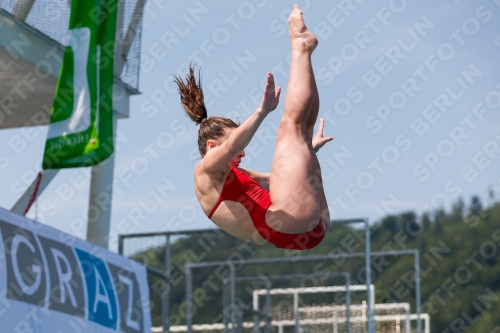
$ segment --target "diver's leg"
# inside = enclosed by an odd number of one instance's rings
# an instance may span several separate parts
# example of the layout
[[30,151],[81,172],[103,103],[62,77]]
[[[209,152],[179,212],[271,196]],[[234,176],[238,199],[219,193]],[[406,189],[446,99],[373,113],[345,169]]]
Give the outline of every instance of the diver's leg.
[[316,157],[307,132],[307,123],[314,101],[313,83],[314,79],[311,64],[311,55],[317,44],[317,39],[306,27],[302,18],[302,11],[296,6],[289,19],[292,56],[290,74],[285,100],[284,111],[277,134],[276,147],[270,178],[270,192],[272,205],[266,215],[266,221],[276,230],[287,233],[301,233],[311,230],[317,225],[320,215],[320,199],[313,170],[318,169],[314,161]]

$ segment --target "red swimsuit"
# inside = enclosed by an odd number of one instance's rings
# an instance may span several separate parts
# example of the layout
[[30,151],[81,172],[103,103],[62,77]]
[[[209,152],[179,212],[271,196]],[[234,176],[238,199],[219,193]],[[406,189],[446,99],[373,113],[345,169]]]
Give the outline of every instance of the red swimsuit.
[[220,198],[208,216],[210,219],[218,207],[223,200],[231,200],[243,204],[248,211],[255,227],[259,234],[265,239],[279,248],[298,250],[304,250],[311,249],[318,245],[324,237],[324,229],[321,220],[313,230],[306,233],[298,234],[290,234],[279,232],[271,228],[267,223],[265,219],[265,213],[271,205],[270,192],[263,188],[252,178],[245,173],[235,168],[232,168],[225,180]]

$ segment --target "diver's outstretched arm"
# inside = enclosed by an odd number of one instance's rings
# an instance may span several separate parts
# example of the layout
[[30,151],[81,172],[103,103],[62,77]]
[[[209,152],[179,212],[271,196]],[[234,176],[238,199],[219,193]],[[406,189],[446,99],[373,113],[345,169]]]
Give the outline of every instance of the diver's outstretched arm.
[[275,89],[274,78],[272,74],[268,73],[266,80],[266,85],[261,105],[254,113],[229,135],[228,139],[218,146],[214,143],[213,149],[208,150],[205,156],[202,160],[202,167],[208,172],[214,172],[222,169],[242,150],[248,145],[262,122],[269,113],[276,109],[279,99],[281,88],[279,87]]

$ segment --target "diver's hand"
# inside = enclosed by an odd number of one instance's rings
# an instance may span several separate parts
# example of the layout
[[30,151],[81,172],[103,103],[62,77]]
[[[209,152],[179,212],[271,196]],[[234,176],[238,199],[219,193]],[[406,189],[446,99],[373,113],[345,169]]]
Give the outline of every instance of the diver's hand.
[[274,79],[272,73],[268,72],[266,79],[266,84],[261,105],[258,110],[266,115],[275,110],[279,102],[279,98],[281,90],[280,87],[275,88],[275,84]]
[[318,130],[312,140],[312,145],[315,152],[318,152],[320,148],[326,144],[326,142],[332,141],[334,139],[332,136],[326,137],[323,136],[324,124],[324,120],[320,119]]

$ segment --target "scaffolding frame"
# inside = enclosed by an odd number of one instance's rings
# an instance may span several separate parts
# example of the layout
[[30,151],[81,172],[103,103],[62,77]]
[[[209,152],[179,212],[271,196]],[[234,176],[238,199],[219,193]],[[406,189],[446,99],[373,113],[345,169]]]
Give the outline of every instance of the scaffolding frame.
[[[171,236],[188,236],[205,233],[226,233],[220,229],[209,228],[205,229],[185,230],[178,231],[156,232],[128,234],[123,234],[118,236],[118,252],[120,255],[124,255],[124,240],[130,238],[153,237],[163,236],[166,238],[165,247],[165,275],[170,279],[171,263]],[[352,219],[330,220],[330,227],[341,226],[352,224],[364,224],[365,240],[365,266],[367,278],[366,283],[368,287],[371,283],[370,242],[371,233],[369,223],[369,219],[365,218],[356,218]],[[169,320],[168,320],[170,313],[170,292],[167,290],[165,297],[162,298],[162,319],[163,333],[169,333]],[[374,333],[373,315],[371,307],[367,310],[369,320],[367,321],[368,333]],[[188,323],[191,319],[191,325],[188,324],[188,327],[192,327],[192,317],[186,320]],[[367,298],[367,302],[369,305],[371,300]]]
[[[410,255],[414,256],[415,282],[415,298],[417,313],[417,332],[421,333],[421,323],[420,319],[421,311],[420,286],[420,257],[418,249],[405,249],[403,250],[379,251],[367,254],[363,252],[357,252],[332,255],[325,255],[307,256],[296,258],[284,257],[278,258],[258,259],[248,260],[240,264],[243,266],[250,265],[279,263],[288,262],[311,261],[346,258],[360,258],[364,257],[369,266],[371,262],[371,257],[390,256],[397,256]],[[230,271],[231,308],[231,322],[235,322],[234,315],[235,311],[235,268],[232,261],[208,261],[206,262],[194,263],[186,265],[186,311],[187,333],[192,333],[193,301],[192,296],[193,292],[192,273],[193,269],[220,266],[228,266]],[[368,332],[374,328],[373,321],[373,311],[370,301],[367,296],[367,324]],[[367,275],[366,282],[371,281],[367,285],[368,289],[372,281],[369,277],[370,271],[367,271]],[[232,324],[233,328],[232,333],[236,333]]]
[[[314,273],[310,274],[295,274],[281,275],[267,276],[265,275],[253,276],[235,277],[235,282],[240,281],[253,281],[257,280],[264,281],[266,285],[266,290],[267,315],[270,316],[271,306],[271,302],[270,298],[271,292],[271,280],[288,279],[292,279],[308,277],[324,277],[325,273]],[[341,276],[345,278],[346,282],[345,286],[346,294],[346,315],[347,321],[346,325],[347,333],[351,333],[350,322],[349,320],[350,316],[350,300],[351,302],[350,293],[350,274],[347,272],[333,272],[328,274],[328,277],[335,276]],[[258,295],[260,295],[259,290],[253,290],[253,311],[259,311]],[[226,301],[227,287],[230,280],[226,278],[223,281],[223,300]],[[256,316],[254,316],[254,333],[259,333],[259,327]],[[228,323],[226,314],[224,310],[224,321],[225,326],[224,333],[227,333],[228,329]],[[297,314],[296,314],[296,321],[295,332],[299,333],[299,324]],[[297,306],[298,310],[298,296],[294,295],[294,302]],[[225,311],[226,305],[224,302],[224,309]],[[269,326],[268,330],[270,330]]]

